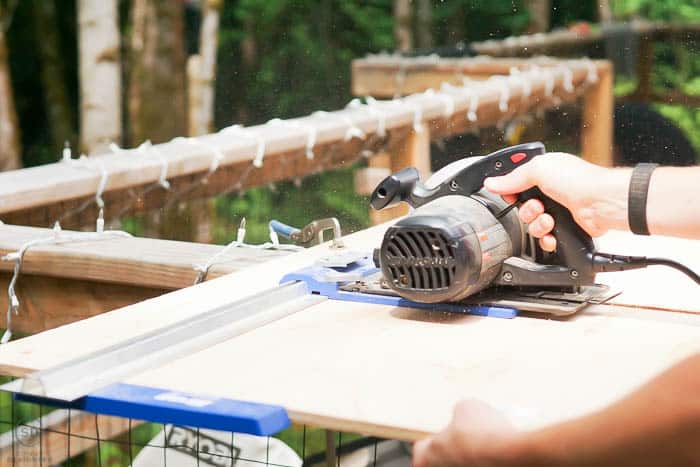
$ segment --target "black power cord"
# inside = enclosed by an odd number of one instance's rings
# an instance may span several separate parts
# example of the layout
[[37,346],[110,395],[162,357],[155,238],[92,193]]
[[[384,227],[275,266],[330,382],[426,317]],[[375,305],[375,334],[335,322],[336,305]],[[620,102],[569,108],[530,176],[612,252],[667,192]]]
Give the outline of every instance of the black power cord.
[[695,272],[686,266],[673,260],[664,258],[649,258],[641,256],[629,256],[595,252],[591,255],[596,272],[606,272],[621,271],[644,268],[648,266],[658,265],[673,268],[683,273],[700,286],[700,276]]

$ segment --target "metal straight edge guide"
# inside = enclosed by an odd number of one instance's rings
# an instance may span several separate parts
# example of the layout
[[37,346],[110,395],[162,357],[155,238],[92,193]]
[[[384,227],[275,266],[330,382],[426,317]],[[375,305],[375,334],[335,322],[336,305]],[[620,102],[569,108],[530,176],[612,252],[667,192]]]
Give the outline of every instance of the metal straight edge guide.
[[120,383],[128,377],[212,346],[326,300],[324,296],[312,294],[305,282],[292,282],[208,311],[51,368],[30,374],[24,378],[0,386],[0,390],[12,392],[17,400],[77,409],[100,414],[128,417],[160,423],[171,423],[259,435],[271,435],[288,427],[290,422],[284,407],[225,399]]

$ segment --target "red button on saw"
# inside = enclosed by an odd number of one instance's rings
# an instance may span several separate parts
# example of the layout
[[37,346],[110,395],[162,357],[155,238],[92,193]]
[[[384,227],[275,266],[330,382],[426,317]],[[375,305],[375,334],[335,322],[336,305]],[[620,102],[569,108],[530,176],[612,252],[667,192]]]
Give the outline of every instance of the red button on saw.
[[527,157],[526,153],[522,152],[517,152],[519,153],[512,154],[510,157],[511,161],[515,164],[519,163]]

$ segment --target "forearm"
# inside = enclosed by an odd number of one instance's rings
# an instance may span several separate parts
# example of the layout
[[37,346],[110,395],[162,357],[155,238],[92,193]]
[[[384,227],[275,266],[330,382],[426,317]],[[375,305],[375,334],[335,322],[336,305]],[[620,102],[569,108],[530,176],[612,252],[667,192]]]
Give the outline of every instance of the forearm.
[[673,167],[662,167],[655,170],[650,180],[649,193],[647,205],[647,218],[651,234],[678,236],[689,238],[700,238],[700,167],[679,168]]
[[506,441],[506,445],[495,447],[493,452],[499,457],[492,465],[549,466],[582,467],[603,465],[628,466],[650,466],[671,465],[685,466],[700,465],[700,353],[682,362],[653,380],[631,395],[601,412],[536,432],[521,434]]
[[[654,171],[650,181],[647,203],[647,223],[652,234],[665,235],[692,238],[700,238],[700,167],[660,167]],[[605,176],[600,179],[600,185],[592,189],[594,198],[591,203],[597,223],[606,229],[629,230],[628,215],[628,191],[632,169],[606,169]]]

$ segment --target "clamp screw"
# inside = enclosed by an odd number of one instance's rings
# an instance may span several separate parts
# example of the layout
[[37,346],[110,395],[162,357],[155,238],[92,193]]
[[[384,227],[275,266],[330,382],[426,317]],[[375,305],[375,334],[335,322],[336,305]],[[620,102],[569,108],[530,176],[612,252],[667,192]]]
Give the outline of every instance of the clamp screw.
[[453,190],[457,190],[459,187],[456,181],[455,182],[454,180],[450,182],[450,188]]
[[500,170],[501,169],[503,165],[502,161],[496,161],[495,164],[495,168],[496,170]]
[[511,282],[513,278],[513,274],[511,272],[507,271],[503,274],[503,276],[502,277],[505,282]]
[[570,272],[570,276],[573,278],[577,278],[579,275],[578,271],[577,270],[573,270]]

